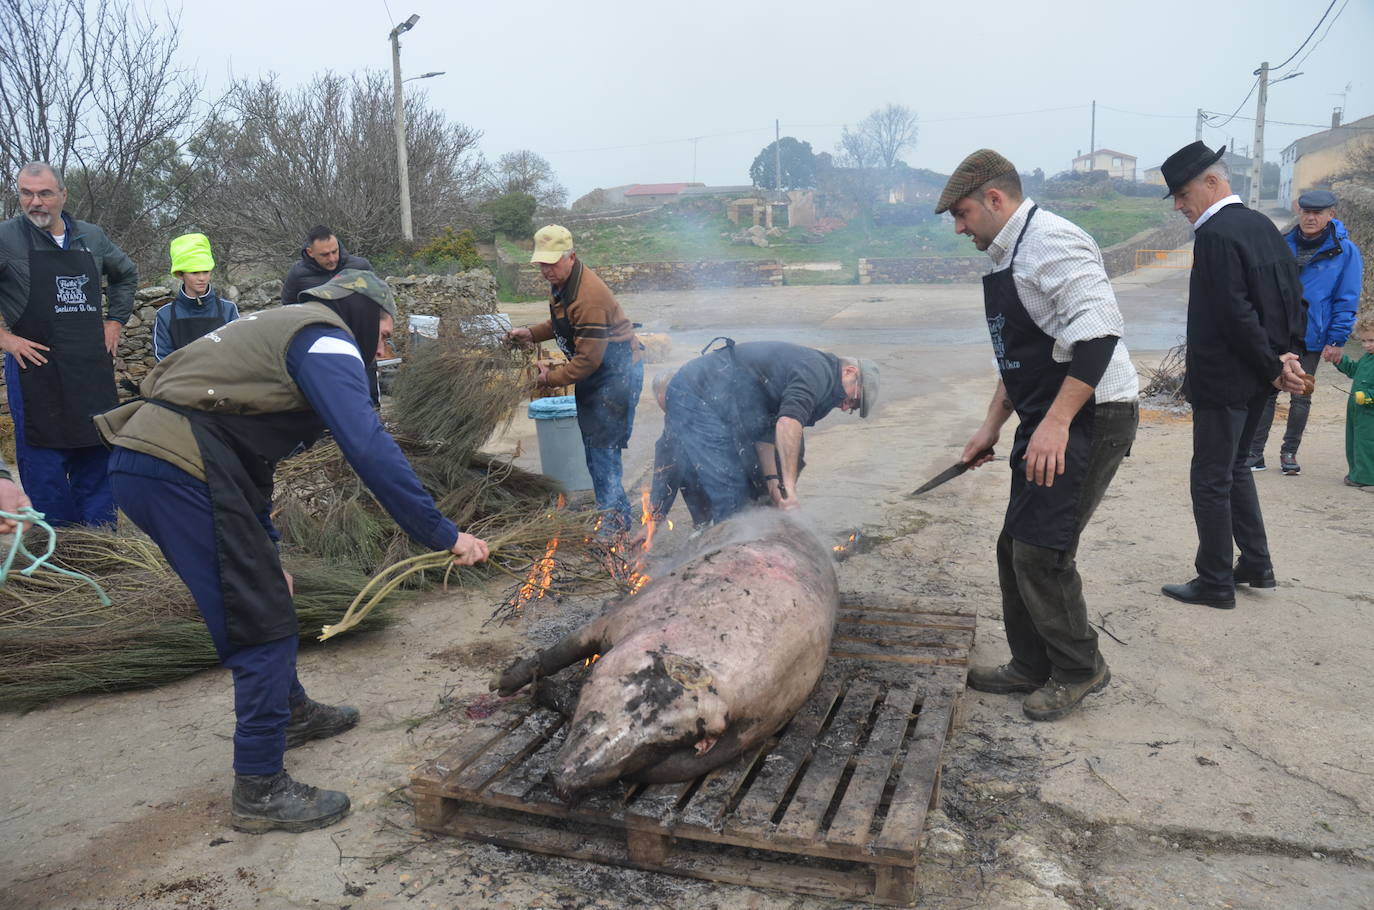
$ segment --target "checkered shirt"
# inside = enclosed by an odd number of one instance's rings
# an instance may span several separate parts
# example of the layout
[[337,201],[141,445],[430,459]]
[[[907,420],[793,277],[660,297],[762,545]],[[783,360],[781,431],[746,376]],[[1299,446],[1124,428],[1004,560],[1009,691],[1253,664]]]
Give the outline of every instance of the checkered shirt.
[[[1124,322],[1096,243],[1081,229],[1065,219],[1042,208],[1036,212],[1016,254],[1013,279],[1023,305],[1039,329],[1055,339],[1051,357],[1058,362],[1069,362],[1076,342],[1111,335],[1124,339]],[[1123,340],[1118,341],[1107,369],[1095,389],[1095,402],[1136,401],[1139,394],[1138,375]],[[1011,266],[1011,252],[1034,203],[1029,197],[1023,201],[987,250],[996,272]]]

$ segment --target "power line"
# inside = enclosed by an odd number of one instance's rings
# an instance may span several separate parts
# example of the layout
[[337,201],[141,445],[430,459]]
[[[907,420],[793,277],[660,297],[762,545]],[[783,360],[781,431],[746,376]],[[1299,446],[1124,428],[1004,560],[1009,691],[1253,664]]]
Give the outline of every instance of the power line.
[[1220,115],[1212,115],[1204,111],[1204,116],[1207,120],[1207,125],[1220,129],[1236,117],[1238,113],[1245,105],[1253,94],[1256,88],[1259,84],[1259,77],[1256,77],[1250,88],[1249,92],[1235,110],[1226,119],[1219,123],[1215,123],[1211,122],[1211,117]]
[[1341,15],[1348,4],[1349,0],[1346,1],[1331,19],[1322,35],[1317,41],[1298,62],[1294,67],[1294,70],[1301,68],[1312,54],[1328,36],[1332,28]]
[[1302,44],[1282,63],[1271,69],[1279,70],[1284,67],[1298,55],[1312,38],[1335,6],[1338,0],[1333,0]]
[[[1341,124],[1335,128],[1328,124],[1295,122],[1281,121],[1266,118],[1266,124],[1272,124],[1323,129],[1338,129],[1360,131],[1374,131],[1374,127],[1351,126],[1347,124]],[[1248,121],[1254,121],[1255,117],[1247,117],[1241,116],[1233,118]],[[1203,111],[1204,115],[1208,115],[1214,113]]]
[[1155,118],[1176,119],[1185,119],[1192,120],[1195,116],[1194,114],[1182,115],[1160,114],[1148,113],[1133,111],[1112,107],[1107,105],[1099,104],[1098,107],[1105,110],[1136,116]]

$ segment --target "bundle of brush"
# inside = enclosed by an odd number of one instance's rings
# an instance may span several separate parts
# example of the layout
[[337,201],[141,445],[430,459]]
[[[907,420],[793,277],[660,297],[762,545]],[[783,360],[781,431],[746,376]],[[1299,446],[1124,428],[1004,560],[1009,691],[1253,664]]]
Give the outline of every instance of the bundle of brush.
[[[549,508],[557,488],[548,478],[515,467],[510,461],[477,451],[493,434],[508,423],[528,393],[527,352],[484,343],[486,339],[465,336],[459,319],[444,317],[439,339],[413,348],[397,377],[385,415],[394,436],[441,512],[465,530],[493,543],[493,565],[460,572],[460,579],[535,561],[548,540],[575,523],[580,530],[585,518]],[[415,547],[366,490],[333,442],[325,442],[281,465],[277,473],[275,520],[287,545],[371,576],[388,566],[422,555],[427,558],[405,563],[402,580],[409,585],[437,580],[449,571],[443,554],[427,554]]]
[[[218,664],[214,648],[189,592],[163,560],[157,547],[143,535],[88,528],[63,528],[51,562],[97,578],[113,602],[104,607],[94,589],[80,580],[40,572],[31,577],[12,573],[0,591],[0,709],[25,709],[62,696],[95,691],[112,691],[162,684]],[[304,641],[313,641],[313,631],[339,617],[366,577],[326,565],[315,558],[287,558],[286,567],[295,577],[295,603]],[[369,615],[363,628],[378,628],[388,621],[387,614]]]

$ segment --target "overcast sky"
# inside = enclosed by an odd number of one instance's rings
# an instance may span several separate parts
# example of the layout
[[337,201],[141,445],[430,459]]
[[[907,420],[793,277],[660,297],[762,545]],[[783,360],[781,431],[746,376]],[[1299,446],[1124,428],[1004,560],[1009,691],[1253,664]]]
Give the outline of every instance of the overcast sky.
[[[1021,170],[1063,171],[1091,141],[1090,101],[1097,100],[1096,145],[1136,155],[1143,171],[1194,138],[1195,109],[1240,115],[1222,127],[1203,130],[1209,146],[1232,142],[1243,152],[1254,140],[1255,97],[1242,105],[1261,60],[1276,67],[1301,46],[1330,0],[1246,0],[1236,3],[1160,0],[1147,4],[925,0],[701,0],[672,4],[627,0],[569,2],[465,2],[461,0],[340,0],[311,3],[186,0],[181,19],[184,58],[204,75],[211,95],[232,77],[275,74],[292,87],[321,71],[390,70],[389,29],[414,12],[421,20],[401,41],[404,75],[443,70],[446,75],[407,84],[455,119],[482,131],[486,157],[526,147],[548,158],[574,198],[597,186],[695,180],[713,184],[747,183],[751,159],[773,138],[773,122],[819,151],[832,151],[842,128],[889,101],[911,107],[922,121],[918,145],[903,156],[910,165],[948,172],[971,150],[988,145],[1010,157]],[[1374,2],[1340,0],[1305,49],[1275,76],[1300,70],[1303,75],[1270,87],[1264,157],[1275,162],[1286,144],[1327,125],[1343,90],[1347,121],[1374,114]]]

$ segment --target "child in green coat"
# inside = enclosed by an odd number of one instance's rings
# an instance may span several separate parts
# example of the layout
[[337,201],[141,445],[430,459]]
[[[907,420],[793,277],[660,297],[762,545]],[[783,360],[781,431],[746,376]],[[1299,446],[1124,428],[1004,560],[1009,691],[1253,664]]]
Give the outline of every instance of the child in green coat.
[[1347,408],[1346,437],[1346,453],[1349,472],[1343,481],[1348,485],[1374,491],[1374,313],[1367,312],[1356,321],[1354,333],[1365,353],[1358,361],[1344,355],[1336,366],[1338,370],[1352,379],[1352,386]]

